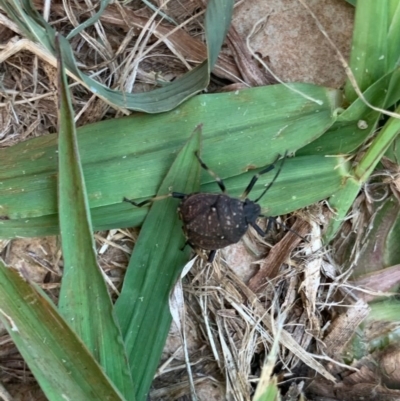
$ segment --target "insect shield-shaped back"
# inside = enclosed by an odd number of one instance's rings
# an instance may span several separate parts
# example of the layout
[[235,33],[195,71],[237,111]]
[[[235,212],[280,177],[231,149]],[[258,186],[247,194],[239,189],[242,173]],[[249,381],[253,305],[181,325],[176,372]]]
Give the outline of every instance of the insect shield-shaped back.
[[260,211],[260,207],[256,204],[248,200],[244,202],[238,199],[222,194],[216,194],[198,193],[186,196],[182,201],[178,209],[179,216],[183,223],[183,230],[187,238],[188,242],[191,246],[207,250],[214,250],[223,248],[239,241],[246,232],[250,223],[247,219],[250,210],[250,203],[254,205],[251,215],[256,219]]
[[[283,162],[287,155],[286,151],[280,167],[272,179],[255,201],[251,201],[248,197],[259,177],[275,168],[273,163],[255,174],[239,199],[230,197],[226,193],[225,185],[220,177],[207,167],[198,154],[194,152],[202,168],[206,170],[215,180],[223,194],[200,193],[186,194],[175,192],[165,195],[152,198],[138,203],[125,198],[123,200],[136,206],[141,207],[152,202],[170,197],[183,200],[178,208],[179,216],[183,223],[183,230],[187,238],[187,243],[194,248],[210,250],[208,261],[212,262],[216,250],[238,242],[246,232],[249,225],[253,226],[260,236],[265,236],[263,230],[256,224],[256,220],[260,215],[261,208],[257,203],[265,194],[277,179],[283,166]],[[274,163],[280,158],[279,154]]]

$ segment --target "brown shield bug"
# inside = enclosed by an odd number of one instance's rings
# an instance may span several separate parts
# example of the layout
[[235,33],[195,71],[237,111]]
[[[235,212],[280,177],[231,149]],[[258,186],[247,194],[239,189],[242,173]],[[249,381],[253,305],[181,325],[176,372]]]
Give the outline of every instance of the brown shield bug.
[[195,249],[201,249],[210,251],[208,259],[211,263],[217,250],[238,242],[246,232],[250,224],[263,238],[266,234],[256,223],[257,217],[266,217],[261,214],[261,208],[257,202],[262,198],[278,177],[287,154],[286,152],[280,167],[271,181],[265,188],[259,197],[253,201],[247,198],[260,176],[274,169],[274,164],[280,156],[270,165],[255,174],[239,199],[228,195],[223,181],[213,171],[209,169],[196,152],[195,154],[202,168],[206,170],[216,181],[223,194],[203,193],[184,194],[175,192],[167,195],[156,197],[137,203],[126,198],[123,200],[136,206],[141,207],[151,202],[169,197],[182,199],[178,209],[179,216],[183,223],[183,230],[187,239],[186,243]]

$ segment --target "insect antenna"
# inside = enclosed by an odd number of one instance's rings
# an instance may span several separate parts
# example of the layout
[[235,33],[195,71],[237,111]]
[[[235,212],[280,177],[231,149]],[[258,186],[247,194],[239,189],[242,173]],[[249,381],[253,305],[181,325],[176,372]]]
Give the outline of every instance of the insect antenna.
[[[274,177],[271,181],[265,188],[259,197],[253,201],[256,203],[261,199],[274,183],[277,179],[281,171],[287,156],[288,152],[286,151],[284,155],[281,163]],[[259,173],[259,175],[271,170],[264,171],[264,170]]]

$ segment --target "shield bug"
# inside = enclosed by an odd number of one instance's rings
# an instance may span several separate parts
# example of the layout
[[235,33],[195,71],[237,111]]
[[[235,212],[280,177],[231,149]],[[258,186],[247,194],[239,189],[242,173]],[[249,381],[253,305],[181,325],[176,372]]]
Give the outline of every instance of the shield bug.
[[136,206],[141,207],[149,203],[169,197],[181,199],[178,209],[179,217],[183,223],[183,230],[187,240],[186,243],[195,249],[201,249],[210,251],[208,259],[211,263],[217,250],[238,242],[246,232],[250,225],[264,238],[265,233],[256,223],[257,217],[266,217],[261,214],[261,207],[257,202],[262,198],[278,177],[282,168],[287,152],[284,156],[281,164],[275,175],[257,199],[253,201],[247,198],[260,176],[271,171],[279,157],[270,165],[264,168],[253,176],[247,187],[239,198],[232,197],[227,194],[225,185],[221,178],[206,166],[196,151],[195,154],[202,168],[206,170],[216,181],[223,194],[205,193],[199,193],[185,194],[174,192],[167,195],[156,197],[137,203],[126,198],[123,200]]

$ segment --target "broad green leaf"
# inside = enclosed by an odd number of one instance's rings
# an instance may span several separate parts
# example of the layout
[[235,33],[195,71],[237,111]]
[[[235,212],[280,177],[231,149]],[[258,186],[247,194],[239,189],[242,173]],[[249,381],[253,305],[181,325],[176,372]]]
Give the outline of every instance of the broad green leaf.
[[[185,263],[188,259],[189,250],[182,252],[178,251],[186,243],[181,233],[181,224],[176,213],[177,199],[168,198],[154,203],[144,222],[128,267],[121,294],[116,303],[115,310],[121,325],[128,354],[130,364],[137,389],[136,394],[138,400],[145,399],[154,376],[169,329],[171,322],[171,317],[168,304],[169,293]],[[168,194],[172,187],[176,192],[191,193],[198,191],[200,178],[200,166],[194,155],[195,151],[200,149],[200,129],[197,129],[183,149],[177,154],[176,159],[169,170],[160,187],[157,195]],[[134,210],[134,205],[128,205]]]
[[[273,185],[265,196],[259,202],[265,213],[271,216],[281,215],[309,205],[317,201],[328,197],[337,191],[342,187],[344,179],[348,174],[348,167],[342,158],[318,156],[309,156],[305,157],[298,157],[287,160],[277,182]],[[126,204],[122,202],[115,205],[91,209],[94,226],[96,230],[137,226],[141,225],[147,213],[147,208],[132,209]],[[58,232],[57,215],[49,215],[36,218],[0,221],[0,233],[6,237],[25,236],[35,236],[55,234]],[[253,175],[258,170],[252,170],[246,173],[233,177],[224,180],[231,196],[237,196],[241,194]],[[250,196],[253,200],[261,192],[267,182],[271,179],[271,175],[266,175],[257,182]],[[218,192],[219,190],[215,183],[210,182],[201,186],[201,192]],[[214,166],[203,153],[208,163],[219,173],[219,166]],[[150,192],[142,200],[155,194]]]
[[[261,206],[264,214],[274,216],[285,214],[309,205],[328,197],[342,187],[345,178],[349,172],[349,165],[341,157],[308,156],[310,157],[298,157],[287,159],[284,163],[282,170],[278,178],[265,195],[258,202]],[[224,182],[230,195],[239,197],[248,184],[256,171],[250,171],[238,176],[224,180]],[[255,200],[262,192],[265,187],[271,180],[274,174],[273,171],[268,174],[261,176],[248,197]],[[215,182],[211,182],[201,187],[202,192],[218,192],[220,191]],[[213,166],[214,172],[218,170]],[[211,167],[211,163],[207,164]],[[280,168],[277,164],[276,168]]]
[[[207,5],[205,20],[205,31],[208,42],[208,51],[209,59],[173,82],[147,93],[125,93],[110,89],[84,74],[78,69],[70,44],[64,37],[60,36],[60,42],[61,52],[67,69],[89,90],[111,105],[126,109],[142,111],[149,113],[157,113],[173,109],[192,96],[206,88],[209,82],[209,73],[213,68],[230,22],[233,8],[233,0],[210,0]],[[55,31],[32,6],[30,0],[0,0],[0,4],[10,17],[30,39],[39,43],[51,54],[55,55]]]
[[[204,157],[223,179],[237,176],[248,170],[267,165],[279,154],[296,150],[313,141],[326,131],[335,120],[336,92],[308,84],[295,84],[294,87],[317,101],[308,100],[280,85],[252,89],[229,93],[197,96],[172,112],[155,115],[138,115],[89,125],[78,130],[78,137],[89,201],[96,229],[100,226],[98,219],[119,220],[126,218],[129,224],[135,220],[126,215],[127,207],[121,203],[123,196],[131,198],[145,198],[155,194],[178,149],[182,146],[191,130],[199,123],[203,123]],[[49,135],[0,150],[0,215],[4,217],[0,222],[0,237],[14,236],[16,225],[27,230],[38,228],[37,233],[45,234],[52,220],[49,216],[57,213],[56,186],[56,158],[55,135]],[[211,178],[204,173],[202,183],[210,182]],[[290,194],[286,193],[284,197],[290,201]],[[43,215],[43,220],[34,220]],[[17,235],[24,235],[21,229]]]
[[38,291],[25,281],[15,270],[5,267],[0,259],[0,319],[49,400],[50,401],[81,400],[97,400],[124,401],[123,397],[108,379],[101,368],[81,341],[59,314],[52,302],[40,291]]
[[134,390],[120,331],[114,319],[111,300],[101,272],[97,264],[90,213],[77,142],[72,106],[62,60],[59,60],[59,115],[58,154],[59,164],[58,183],[59,217],[64,263],[63,275],[59,301],[59,308],[61,313],[103,367],[106,373],[127,400],[134,400]]

